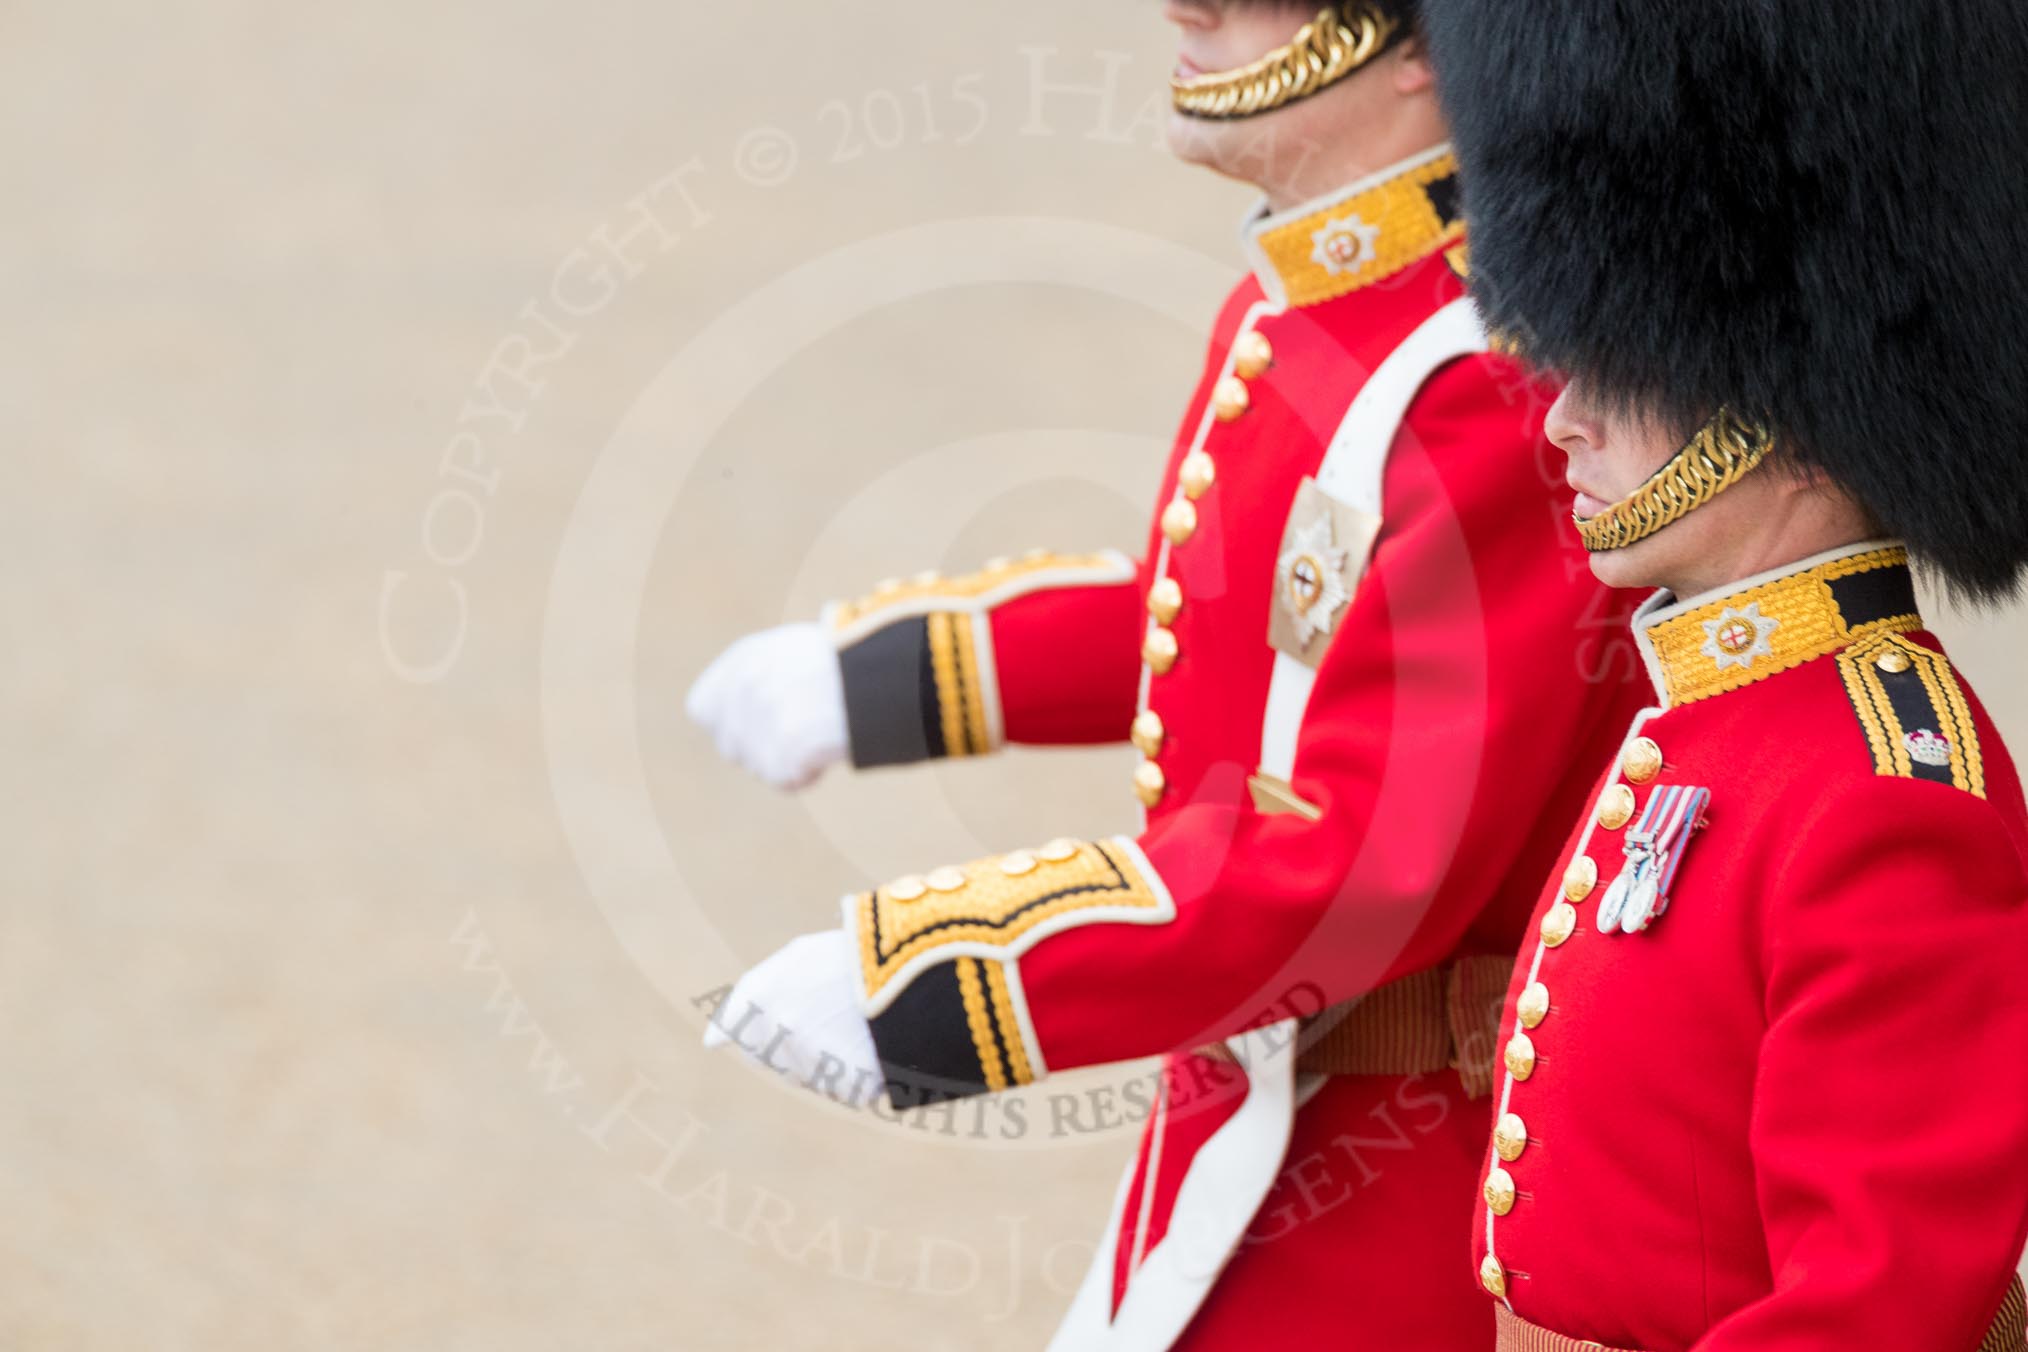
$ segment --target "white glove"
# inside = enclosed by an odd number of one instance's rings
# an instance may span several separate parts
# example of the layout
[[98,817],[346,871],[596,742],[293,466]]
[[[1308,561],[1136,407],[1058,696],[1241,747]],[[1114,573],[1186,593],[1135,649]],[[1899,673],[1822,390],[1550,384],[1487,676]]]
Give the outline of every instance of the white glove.
[[814,1090],[820,1082],[841,1088],[853,1098],[882,1084],[881,1068],[869,1026],[861,1010],[858,959],[850,936],[841,928],[797,937],[742,976],[716,1012],[704,1035],[706,1049],[732,1043],[749,1058]]
[[796,623],[754,633],[737,640],[699,676],[687,695],[686,708],[691,718],[712,734],[720,755],[781,790],[802,789],[849,754],[849,734],[839,658],[827,629],[818,623]]

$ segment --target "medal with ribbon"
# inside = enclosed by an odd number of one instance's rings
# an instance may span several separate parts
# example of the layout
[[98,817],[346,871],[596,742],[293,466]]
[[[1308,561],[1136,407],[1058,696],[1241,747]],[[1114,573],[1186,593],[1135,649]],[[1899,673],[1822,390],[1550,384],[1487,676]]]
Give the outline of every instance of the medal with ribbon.
[[1624,847],[1627,862],[1602,899],[1597,920],[1599,932],[1633,934],[1647,928],[1666,911],[1671,889],[1685,852],[1711,796],[1709,789],[1677,784],[1653,793],[1640,817],[1627,834]]

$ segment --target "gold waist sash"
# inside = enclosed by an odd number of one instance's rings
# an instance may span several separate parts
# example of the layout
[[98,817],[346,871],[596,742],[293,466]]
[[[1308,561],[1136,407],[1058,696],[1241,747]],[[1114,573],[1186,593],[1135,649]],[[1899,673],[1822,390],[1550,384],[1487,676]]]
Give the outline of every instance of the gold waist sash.
[[1475,956],[1404,977],[1305,1021],[1296,1069],[1304,1073],[1406,1075],[1457,1068],[1469,1097],[1490,1094],[1501,1007],[1514,965],[1510,957]]

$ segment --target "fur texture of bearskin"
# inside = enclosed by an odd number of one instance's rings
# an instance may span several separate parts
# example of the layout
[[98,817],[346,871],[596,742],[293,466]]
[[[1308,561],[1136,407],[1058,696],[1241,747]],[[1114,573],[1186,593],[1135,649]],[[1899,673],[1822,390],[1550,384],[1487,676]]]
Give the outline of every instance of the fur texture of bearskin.
[[1544,367],[1579,378],[1602,395],[1692,427],[1723,403],[1775,430],[1781,455],[1821,468],[1962,594],[1989,600],[2015,589],[2028,557],[2028,6],[2007,0],[1422,0],[1419,10],[1461,162],[1474,287],[1489,322]]

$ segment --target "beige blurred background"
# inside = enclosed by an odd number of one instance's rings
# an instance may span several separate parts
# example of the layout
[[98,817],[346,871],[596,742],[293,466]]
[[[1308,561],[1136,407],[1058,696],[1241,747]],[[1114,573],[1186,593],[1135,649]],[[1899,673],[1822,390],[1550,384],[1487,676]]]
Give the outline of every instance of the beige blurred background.
[[[204,0],[184,5],[0,5],[0,99],[7,141],[4,576],[5,915],[0,961],[0,1348],[1029,1348],[1043,1341],[1086,1259],[1132,1130],[1105,1117],[1105,1077],[1068,1079],[1009,1107],[903,1127],[826,1106],[699,1046],[699,1001],[790,935],[833,922],[837,894],[868,879],[1059,833],[1121,829],[1133,821],[1120,754],[1078,751],[827,782],[798,800],[774,795],[722,768],[680,713],[687,682],[726,641],[879,578],[1032,546],[1132,545],[1219,296],[1237,273],[1233,225],[1249,194],[1171,164],[1145,111],[1163,88],[1169,42],[1152,0],[1003,5],[361,3],[324,7]],[[2028,739],[2021,616],[1940,625],[2016,740]]]

